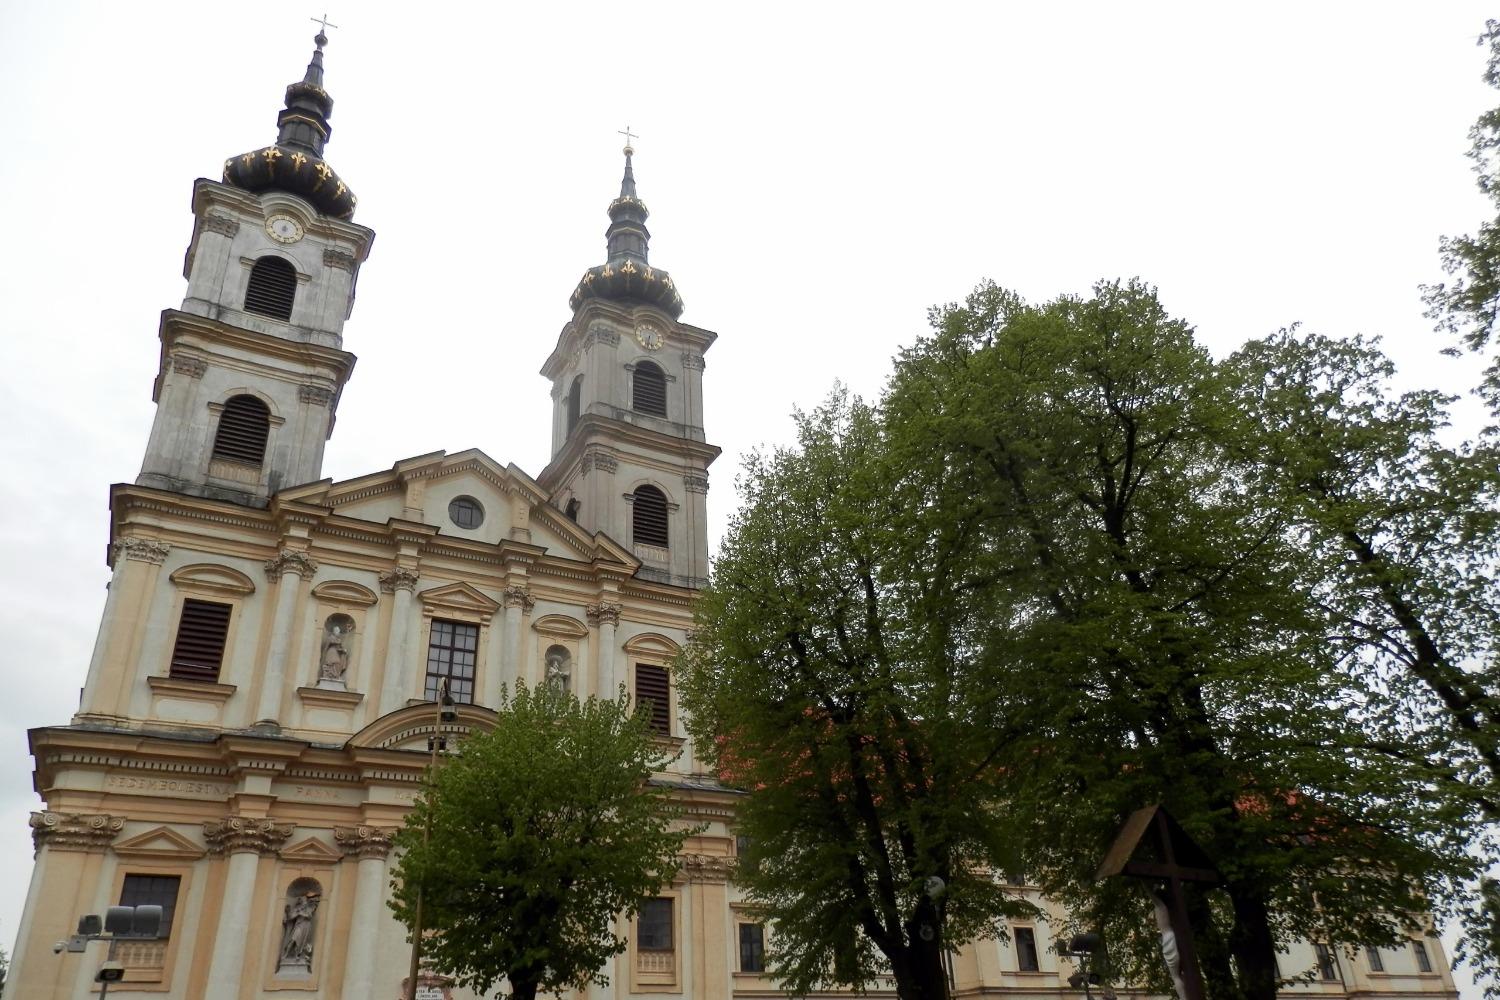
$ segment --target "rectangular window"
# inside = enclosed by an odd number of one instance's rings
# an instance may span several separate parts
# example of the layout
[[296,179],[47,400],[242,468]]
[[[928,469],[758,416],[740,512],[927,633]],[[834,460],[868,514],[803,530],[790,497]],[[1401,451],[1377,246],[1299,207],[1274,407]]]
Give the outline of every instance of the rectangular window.
[[432,623],[428,654],[425,692],[424,697],[429,701],[439,700],[443,678],[449,679],[451,696],[455,702],[466,704],[473,703],[473,696],[479,627],[474,624],[435,619]]
[[1372,972],[1384,972],[1383,958],[1378,948],[1371,946],[1366,946],[1366,952],[1367,962],[1369,967]]
[[1007,885],[1014,887],[1022,887],[1026,885],[1025,877],[1022,873],[1015,871],[1008,871],[1005,876]]
[[124,877],[119,904],[125,906],[160,905],[163,911],[159,937],[164,939],[170,937],[180,882],[180,876],[128,874]]
[[758,923],[739,923],[739,938],[740,972],[761,973],[765,971],[764,960],[764,927]]
[[649,727],[652,731],[665,735],[670,735],[669,704],[670,681],[667,669],[661,666],[637,664],[635,679],[636,711],[649,713]]
[[1029,927],[1012,927],[1019,972],[1039,972],[1039,960],[1034,930]]
[[222,664],[232,605],[186,598],[183,605],[169,669],[170,678],[217,682]]
[[1335,981],[1339,978],[1332,951],[1328,945],[1321,943],[1315,943],[1314,947],[1316,955],[1319,977],[1325,981]]
[[744,857],[748,852],[750,845],[750,836],[743,834],[737,834],[735,837],[735,855],[738,857]]
[[637,917],[637,951],[673,951],[673,904],[670,898],[654,898],[645,901]]
[[1419,940],[1413,940],[1412,945],[1414,954],[1419,972],[1425,973],[1429,973],[1433,972],[1433,967],[1427,950],[1424,943]]

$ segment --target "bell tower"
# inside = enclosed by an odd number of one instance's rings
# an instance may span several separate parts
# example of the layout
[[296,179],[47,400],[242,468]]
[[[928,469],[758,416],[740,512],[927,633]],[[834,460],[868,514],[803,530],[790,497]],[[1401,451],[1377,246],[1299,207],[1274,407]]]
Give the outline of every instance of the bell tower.
[[721,450],[705,441],[703,414],[704,355],[718,334],[680,321],[684,303],[669,273],[649,263],[648,210],[637,194],[631,146],[627,145],[620,194],[608,207],[607,261],[586,271],[569,300],[573,311],[541,373],[552,382],[553,417],[552,459],[538,479],[557,505],[587,530],[603,532],[628,546],[642,562],[640,578],[694,588],[704,586],[708,571],[706,503],[709,466]]
[[197,180],[192,198],[195,226],[183,269],[189,286],[180,308],[164,310],[160,324],[161,366],[152,391],[157,411],[137,484],[261,507],[279,489],[319,479],[325,443],[333,429],[336,405],[356,359],[342,348],[342,328],[351,311],[358,272],[373,242],[374,232],[352,222],[356,197],[323,158],[333,101],[323,86],[323,49],[329,39],[320,31],[303,79],[288,86],[275,143],[226,160],[221,181]]

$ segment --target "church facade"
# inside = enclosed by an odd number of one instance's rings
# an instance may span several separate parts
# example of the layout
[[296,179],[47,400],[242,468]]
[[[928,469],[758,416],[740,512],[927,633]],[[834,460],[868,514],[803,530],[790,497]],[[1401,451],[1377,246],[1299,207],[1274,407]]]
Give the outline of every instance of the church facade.
[[[30,732],[41,808],[31,818],[36,858],[5,998],[55,1000],[89,995],[106,956],[126,969],[111,997],[393,999],[402,995],[409,944],[387,908],[391,838],[418,793],[432,740],[492,725],[502,689],[523,682],[651,703],[658,736],[682,752],[663,776],[696,826],[678,876],[623,934],[631,944],[588,998],[769,998],[781,992],[764,973],[765,930],[734,890],[734,793],[719,786],[695,756],[677,711],[670,666],[691,629],[694,595],[707,578],[707,470],[719,453],[703,432],[704,360],[717,334],[682,322],[683,301],[669,273],[649,264],[647,210],[637,195],[629,146],[620,194],[609,206],[606,261],[584,273],[543,374],[551,385],[552,459],[536,478],[478,451],[423,454],[347,482],[321,479],[323,450],[354,361],[342,333],[374,232],[354,222],[355,195],[323,157],[333,102],[323,88],[323,35],[303,79],[288,88],[275,142],[226,160],[221,181],[196,181],[183,303],[161,314],[156,416],[137,481],[111,489],[110,589],[78,711],[70,722]],[[1310,945],[1283,965],[1314,970],[1307,994],[1456,997],[1438,941],[1428,938],[1403,949],[1354,954]],[[1045,920],[963,948],[952,960],[958,995],[1075,996]],[[55,951],[83,916],[120,904],[163,905],[162,938]],[[434,973],[422,976],[423,996],[469,997]],[[434,704],[445,683],[457,703],[455,720],[441,721]]]

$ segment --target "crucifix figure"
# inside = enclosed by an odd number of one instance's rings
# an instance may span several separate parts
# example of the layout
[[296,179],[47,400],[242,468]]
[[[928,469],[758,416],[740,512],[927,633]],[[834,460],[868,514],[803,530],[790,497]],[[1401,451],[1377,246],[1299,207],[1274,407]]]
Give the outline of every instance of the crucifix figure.
[[1125,823],[1095,877],[1126,876],[1153,881],[1152,899],[1162,937],[1163,959],[1181,1000],[1203,1000],[1205,994],[1187,911],[1184,882],[1221,885],[1222,877],[1205,853],[1160,805],[1138,809]]

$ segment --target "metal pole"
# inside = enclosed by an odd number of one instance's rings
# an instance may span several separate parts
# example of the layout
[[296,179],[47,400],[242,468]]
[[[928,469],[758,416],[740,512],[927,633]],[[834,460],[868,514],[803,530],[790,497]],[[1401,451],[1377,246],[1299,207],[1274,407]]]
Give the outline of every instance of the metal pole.
[[[418,883],[413,918],[412,941],[407,988],[405,1000],[415,1000],[421,955],[422,934],[424,929],[423,916],[423,886]],[[436,703],[435,729],[430,744],[429,777],[437,763],[443,720],[444,702],[448,696],[448,683],[446,677]],[[431,814],[430,810],[423,831],[423,842],[424,848],[430,841]]]

